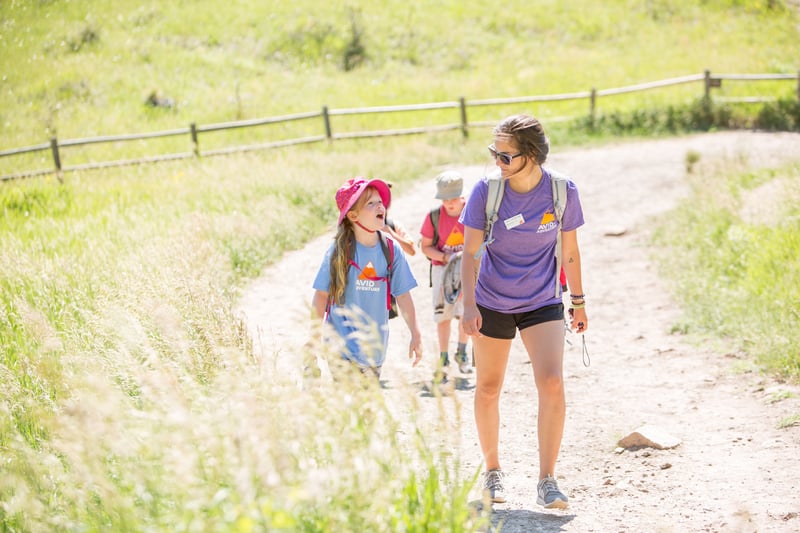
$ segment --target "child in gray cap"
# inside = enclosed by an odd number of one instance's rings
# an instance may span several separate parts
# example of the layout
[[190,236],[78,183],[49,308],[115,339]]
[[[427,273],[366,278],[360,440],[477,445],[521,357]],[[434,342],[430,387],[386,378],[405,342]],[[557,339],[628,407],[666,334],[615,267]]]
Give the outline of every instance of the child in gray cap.
[[472,365],[466,353],[467,336],[460,324],[460,319],[463,313],[463,304],[460,292],[461,276],[459,267],[464,243],[464,225],[458,221],[466,201],[462,195],[463,179],[460,173],[451,170],[443,172],[436,177],[436,193],[435,198],[441,201],[440,205],[433,209],[426,215],[421,228],[421,250],[431,261],[431,269],[430,284],[432,289],[433,315],[437,330],[442,370],[449,366],[449,345],[451,333],[451,322],[455,319],[458,325],[458,341],[455,358],[461,373],[472,373]]

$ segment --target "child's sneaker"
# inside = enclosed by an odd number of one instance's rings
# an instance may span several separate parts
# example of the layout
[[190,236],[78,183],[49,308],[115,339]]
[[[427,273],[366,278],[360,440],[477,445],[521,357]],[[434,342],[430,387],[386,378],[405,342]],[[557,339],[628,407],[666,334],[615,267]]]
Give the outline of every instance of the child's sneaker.
[[488,496],[489,500],[494,503],[504,503],[506,500],[506,495],[503,483],[504,477],[502,470],[498,469],[493,469],[484,473],[484,494]]
[[537,488],[538,497],[537,498],[537,503],[549,509],[555,508],[560,509],[566,509],[568,506],[568,499],[559,489],[556,481],[552,476],[548,476],[539,481]]
[[462,353],[460,354],[456,354],[456,359],[458,363],[459,371],[463,374],[467,374],[472,373],[472,366],[468,359],[467,353]]

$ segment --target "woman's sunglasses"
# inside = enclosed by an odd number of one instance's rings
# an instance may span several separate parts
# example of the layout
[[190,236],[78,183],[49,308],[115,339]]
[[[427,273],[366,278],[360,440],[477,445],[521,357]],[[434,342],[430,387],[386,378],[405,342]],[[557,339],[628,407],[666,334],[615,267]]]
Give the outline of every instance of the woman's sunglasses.
[[503,152],[498,152],[494,144],[487,146],[490,153],[495,160],[499,159],[504,165],[510,165],[513,159],[522,156],[521,152],[514,155]]

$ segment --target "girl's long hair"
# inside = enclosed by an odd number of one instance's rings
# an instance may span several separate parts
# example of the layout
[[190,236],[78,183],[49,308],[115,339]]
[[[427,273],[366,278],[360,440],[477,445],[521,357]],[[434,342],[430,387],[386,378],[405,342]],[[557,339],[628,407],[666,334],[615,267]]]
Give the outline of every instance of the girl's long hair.
[[[334,238],[335,243],[330,262],[330,280],[329,293],[332,302],[340,306],[345,303],[345,292],[350,265],[348,261],[352,258],[355,251],[356,242],[353,222],[346,216],[340,225]],[[370,192],[378,190],[373,187],[367,187],[362,193],[350,211],[359,210],[366,202]]]

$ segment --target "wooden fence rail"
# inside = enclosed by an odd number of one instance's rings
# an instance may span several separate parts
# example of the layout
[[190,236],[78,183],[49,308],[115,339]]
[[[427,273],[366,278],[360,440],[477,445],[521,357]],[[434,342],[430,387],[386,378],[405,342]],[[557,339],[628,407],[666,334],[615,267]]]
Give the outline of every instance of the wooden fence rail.
[[[347,139],[404,135],[456,130],[460,130],[464,138],[468,137],[469,128],[490,126],[496,122],[468,122],[468,107],[493,106],[538,102],[551,102],[589,99],[589,117],[595,118],[598,98],[650,90],[683,84],[703,82],[704,98],[710,99],[712,89],[721,87],[723,80],[742,81],[797,80],[796,96],[800,102],[800,71],[796,74],[712,74],[708,69],[702,73],[615,88],[558,94],[475,100],[466,101],[462,96],[458,101],[358,108],[329,109],[326,105],[321,110],[280,116],[203,125],[192,123],[189,127],[150,133],[112,135],[64,140],[60,141],[55,137],[46,143],[0,151],[0,158],[50,150],[54,164],[53,168],[23,171],[0,176],[0,182],[55,173],[60,177],[63,172],[104,168],[128,165],[236,153],[301,144]],[[192,151],[112,161],[63,166],[60,153],[63,148],[102,143],[115,143],[148,139],[189,135]],[[199,139],[201,133],[252,127],[322,118],[324,134],[314,135],[258,144],[237,146],[201,151]],[[457,123],[399,129],[334,133],[330,117],[354,115],[428,111],[443,109],[459,109],[459,119]],[[715,99],[730,103],[756,103],[775,100],[771,97],[747,96]],[[570,120],[575,116],[548,119],[551,121]]]

